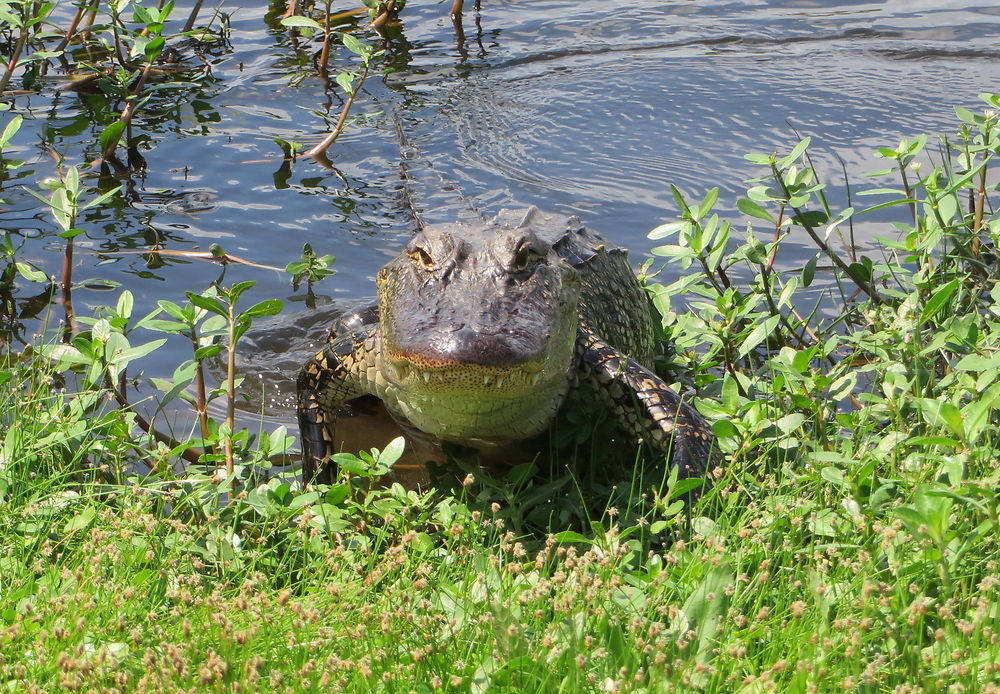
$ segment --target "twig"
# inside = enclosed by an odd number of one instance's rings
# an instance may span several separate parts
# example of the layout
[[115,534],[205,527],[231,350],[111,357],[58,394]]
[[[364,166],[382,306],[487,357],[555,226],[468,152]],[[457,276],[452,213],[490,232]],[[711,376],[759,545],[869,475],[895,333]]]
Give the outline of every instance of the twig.
[[369,70],[367,63],[364,67],[357,84],[349,95],[345,103],[334,129],[318,144],[305,153],[305,156],[310,156],[319,161],[322,154],[334,143],[341,133],[345,125],[347,117],[358,94],[367,77]]
[[318,62],[318,69],[324,81],[324,87],[329,81],[327,67],[329,59],[330,47],[332,36],[330,29],[330,7],[328,2],[326,8],[324,26],[323,42]]
[[256,263],[228,253],[218,254],[210,252],[186,251],[163,249],[148,249],[144,250],[98,251],[90,252],[94,255],[105,256],[139,254],[155,254],[209,261],[224,264],[228,262],[242,264],[247,266],[283,272],[285,268]]
[[[973,233],[978,235],[982,227],[983,222],[986,193],[987,168],[984,162],[980,175],[979,185],[976,194],[973,227]],[[976,241],[979,241],[977,236]],[[976,250],[978,251],[978,245]]]
[[0,80],[0,94],[2,94],[13,76],[13,73],[27,40],[28,33],[27,29],[23,28],[16,42],[10,59],[7,64],[4,74]]
[[909,205],[914,225],[916,225],[917,219],[917,212],[916,201],[913,196],[911,190],[902,160],[899,160],[901,178],[904,189],[904,193],[907,199],[911,201]]
[[376,16],[372,21],[370,27],[384,39],[388,38],[385,32],[385,28],[390,21],[398,16],[396,8],[396,0],[389,0],[383,8],[381,13]]
[[88,9],[85,5],[80,5],[62,39],[55,49],[56,52],[63,52],[75,34],[80,23]]
[[[119,119],[126,127],[129,126],[135,111],[135,105],[138,101],[138,97],[141,93],[148,77],[153,68],[153,63],[147,63],[133,91],[133,99],[126,104]],[[114,153],[125,130],[123,127],[122,132],[110,142],[102,153],[103,158],[110,158]]]
[[75,321],[75,317],[72,300],[72,268],[74,244],[74,238],[67,238],[63,261],[62,274],[60,285],[64,310],[66,319],[66,323],[64,329],[64,341],[69,342],[76,330]]
[[[113,384],[109,384],[109,388],[113,393],[116,400],[121,408],[129,410],[133,412],[137,426],[147,434],[152,436],[157,441],[173,449],[182,448],[182,444],[175,439],[158,431],[137,411],[129,403],[124,391],[124,371],[117,387]],[[198,464],[204,452],[192,447],[186,447],[181,452],[181,457],[186,461],[192,464]]]
[[[824,240],[820,238],[816,231],[806,220],[801,210],[794,206],[790,207],[795,213],[801,226],[805,229],[814,242],[856,285],[876,303],[882,302],[873,285],[862,278],[857,276],[843,260],[831,250]],[[781,188],[783,196],[787,199],[791,197],[783,178],[776,165],[772,164],[772,169],[775,179]]]
[[232,299],[229,306],[229,340],[227,348],[227,380],[226,384],[227,392],[226,431],[224,441],[225,466],[228,479],[234,476],[234,461],[232,441],[235,424],[235,356],[236,349],[235,340],[235,321],[233,301]]
[[188,32],[192,30],[195,22],[203,4],[203,0],[196,0],[193,8],[183,28],[182,32]]

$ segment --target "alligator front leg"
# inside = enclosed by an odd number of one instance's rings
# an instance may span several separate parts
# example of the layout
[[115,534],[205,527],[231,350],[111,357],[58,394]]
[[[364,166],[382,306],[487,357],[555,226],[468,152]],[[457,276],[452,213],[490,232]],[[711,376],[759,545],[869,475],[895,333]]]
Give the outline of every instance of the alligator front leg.
[[329,343],[306,362],[299,374],[297,382],[297,411],[303,460],[302,468],[303,482],[333,483],[336,469],[328,463],[330,456],[337,452],[334,425],[337,412],[349,400],[371,393],[369,374],[374,370],[378,344],[375,326],[368,326],[365,331],[344,335]]
[[620,425],[626,432],[650,444],[670,457],[672,464],[678,468],[679,478],[706,475],[714,454],[714,436],[707,422],[660,378],[655,373],[615,349],[593,334],[581,331],[578,336],[576,347],[582,382],[589,382],[608,403]]

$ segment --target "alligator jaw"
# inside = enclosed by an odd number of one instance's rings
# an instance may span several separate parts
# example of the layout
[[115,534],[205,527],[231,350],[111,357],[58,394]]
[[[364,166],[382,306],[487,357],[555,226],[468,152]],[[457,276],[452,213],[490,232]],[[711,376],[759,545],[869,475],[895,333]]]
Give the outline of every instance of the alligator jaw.
[[408,391],[422,391],[428,393],[481,395],[485,397],[514,398],[545,388],[545,381],[553,378],[545,373],[544,364],[539,361],[527,361],[520,364],[505,366],[495,366],[444,360],[430,360],[410,355],[386,353],[383,360],[384,374],[392,385]]

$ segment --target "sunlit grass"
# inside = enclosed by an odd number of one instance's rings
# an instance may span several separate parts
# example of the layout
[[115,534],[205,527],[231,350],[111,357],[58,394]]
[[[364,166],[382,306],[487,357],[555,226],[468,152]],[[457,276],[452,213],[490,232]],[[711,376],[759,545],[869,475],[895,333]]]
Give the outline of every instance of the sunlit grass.
[[[596,524],[586,542],[564,543],[549,535],[514,536],[500,517],[504,507],[392,489],[364,493],[334,505],[346,513],[327,517],[329,497],[297,495],[279,482],[242,493],[228,503],[191,500],[214,489],[211,477],[165,485],[146,479],[123,485],[103,483],[98,473],[81,473],[80,451],[90,451],[89,462],[128,443],[93,425],[82,428],[72,448],[46,438],[44,422],[70,418],[63,397],[13,399],[8,394],[2,408],[7,438],[0,523],[2,605],[0,679],[8,690],[229,691],[671,691],[996,691],[999,669],[995,500],[973,502],[972,489],[991,491],[975,480],[994,471],[971,468],[961,485],[938,484],[936,471],[909,465],[904,457],[878,474],[893,484],[885,504],[859,507],[838,478],[805,461],[788,459],[780,471],[716,470],[714,484],[688,514],[647,518],[636,527]],[[45,378],[25,363],[12,369],[26,383]],[[660,544],[640,541],[655,523]],[[465,499],[485,490],[468,479]],[[57,431],[77,431],[65,421]]]

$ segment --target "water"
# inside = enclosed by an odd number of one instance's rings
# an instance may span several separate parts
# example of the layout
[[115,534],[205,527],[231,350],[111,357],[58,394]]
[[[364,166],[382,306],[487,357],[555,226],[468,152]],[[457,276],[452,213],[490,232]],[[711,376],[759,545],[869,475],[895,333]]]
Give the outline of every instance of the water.
[[[128,253],[157,243],[169,251],[206,251],[212,242],[250,261],[280,268],[299,257],[304,242],[337,257],[337,274],[318,286],[325,309],[312,313],[281,271],[237,265],[224,269],[224,281],[256,280],[250,301],[281,297],[291,315],[269,324],[249,342],[243,358],[251,378],[267,371],[283,388],[266,392],[273,420],[292,424],[289,379],[336,309],[374,294],[373,274],[409,237],[414,227],[401,195],[396,119],[412,146],[411,165],[421,183],[416,196],[428,221],[528,205],[580,216],[589,226],[630,249],[636,265],[651,249],[645,233],[676,215],[669,184],[699,198],[714,185],[722,188],[719,209],[736,221],[735,201],[754,171],[742,154],[788,150],[800,134],[814,137],[813,162],[829,183],[834,205],[844,206],[843,171],[853,180],[885,164],[872,151],[920,133],[943,134],[954,130],[953,104],[981,110],[976,94],[1000,90],[1000,9],[991,2],[831,2],[820,0],[627,2],[486,1],[477,15],[469,5],[460,42],[442,3],[412,0],[402,15],[404,40],[393,48],[391,76],[369,80],[354,112],[359,119],[330,150],[336,172],[302,158],[286,173],[274,137],[314,145],[326,130],[320,112],[335,120],[340,99],[309,73],[292,87],[289,73],[309,69],[309,49],[293,46],[264,4],[249,2],[232,11],[231,48],[208,57],[213,77],[198,88],[150,105],[134,123],[146,168],[120,174],[125,202],[111,212],[90,211],[80,225],[74,279],[85,284],[74,293],[78,313],[111,300],[98,282],[109,280],[132,290],[141,316],[161,298],[181,302],[185,290],[201,290],[223,273],[218,266],[184,257]],[[1,226],[23,241],[20,258],[58,276],[63,245],[41,205],[21,190],[55,171],[48,145],[80,166],[97,156],[94,97],[55,91],[51,83],[42,93],[13,99],[13,108],[26,116],[12,153],[28,161],[4,186]],[[148,374],[164,375],[190,354],[188,345],[177,339],[144,364]],[[794,239],[779,261],[784,269],[799,267],[812,252],[805,238]],[[887,228],[884,220],[856,229],[862,245]],[[432,188],[442,178],[462,193]],[[342,48],[332,63],[344,66],[350,59]],[[37,287],[21,284],[20,298],[37,293]]]

